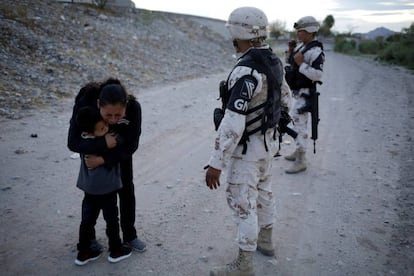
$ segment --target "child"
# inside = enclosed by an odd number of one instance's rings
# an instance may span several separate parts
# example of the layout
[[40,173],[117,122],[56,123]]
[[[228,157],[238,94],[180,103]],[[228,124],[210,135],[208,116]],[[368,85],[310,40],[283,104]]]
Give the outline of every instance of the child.
[[[103,249],[92,246],[91,242],[95,237],[95,225],[101,209],[106,223],[106,233],[108,237],[109,249],[110,253],[107,260],[112,263],[118,262],[131,256],[131,249],[123,246],[120,239],[117,200],[117,191],[122,187],[119,164],[111,167],[104,166],[100,166],[94,169],[88,169],[85,162],[89,155],[81,154],[81,164],[77,183],[77,187],[85,192],[82,204],[82,219],[79,231],[79,242],[77,245],[78,253],[75,264],[80,266],[99,258]],[[87,106],[80,109],[76,116],[76,122],[81,130],[83,139],[93,139],[96,137],[105,136],[109,130],[108,126],[102,118],[97,108]]]

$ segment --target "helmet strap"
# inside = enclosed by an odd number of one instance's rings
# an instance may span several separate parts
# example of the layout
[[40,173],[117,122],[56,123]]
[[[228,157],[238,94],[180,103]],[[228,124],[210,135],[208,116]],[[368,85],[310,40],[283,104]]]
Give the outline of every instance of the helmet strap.
[[249,41],[251,45],[251,46],[256,47],[257,47],[261,46],[265,39],[264,37],[260,37],[258,38],[254,38],[249,40]]

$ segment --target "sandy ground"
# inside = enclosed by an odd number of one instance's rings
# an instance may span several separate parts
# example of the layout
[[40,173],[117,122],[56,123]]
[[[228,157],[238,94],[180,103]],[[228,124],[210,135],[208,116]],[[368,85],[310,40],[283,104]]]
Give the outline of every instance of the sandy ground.
[[[71,114],[72,100],[64,100],[60,105],[41,111],[34,116],[14,121],[2,120],[0,136],[0,266],[2,275],[207,275],[211,266],[232,260],[236,253],[235,230],[224,196],[224,186],[217,191],[211,191],[205,187],[203,166],[208,159],[214,138],[211,110],[220,104],[216,100],[219,81],[226,77],[225,73],[139,92],[134,86],[128,89],[137,95],[143,109],[143,132],[139,148],[134,157],[137,210],[137,229],[140,237],[148,243],[148,250],[117,264],[111,264],[106,260],[107,252],[98,260],[83,267],[74,265],[82,195],[75,185],[80,160],[71,158],[72,153],[66,147],[68,122]],[[288,175],[283,172],[290,164],[282,158],[274,159],[274,182],[273,186],[277,201],[277,222],[273,236],[277,251],[276,259],[255,254],[256,275],[414,275],[413,194],[414,166],[412,138],[414,134],[413,121],[414,76],[403,69],[380,65],[369,59],[344,56],[327,52],[324,83],[321,87],[321,117],[319,138],[314,156],[310,145],[308,152],[309,167],[306,172],[296,175]],[[97,225],[97,236],[100,242],[108,247],[101,216]],[[285,154],[293,151],[286,136],[280,153]]]

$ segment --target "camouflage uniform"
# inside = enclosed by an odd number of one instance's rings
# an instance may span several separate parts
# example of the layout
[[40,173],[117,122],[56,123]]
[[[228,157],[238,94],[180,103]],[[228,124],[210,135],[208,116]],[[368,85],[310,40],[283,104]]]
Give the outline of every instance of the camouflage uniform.
[[[224,117],[221,122],[215,142],[215,146],[208,164],[212,167],[222,170],[227,169],[227,179],[228,186],[226,192],[228,205],[234,212],[234,216],[238,229],[238,241],[240,249],[246,251],[256,251],[258,232],[260,228],[272,228],[274,221],[275,203],[272,191],[272,179],[271,172],[273,155],[278,151],[278,140],[274,138],[274,129],[268,129],[264,135],[259,131],[249,136],[246,152],[243,154],[243,145],[238,144],[240,140],[250,116],[257,116],[256,113],[245,115],[246,111],[266,101],[267,97],[267,85],[266,76],[247,66],[237,66],[231,73],[227,82],[229,90],[233,88],[233,92],[241,97],[229,101],[233,108],[227,108]],[[289,87],[283,77],[281,101],[282,106],[289,110],[291,95]],[[249,128],[254,128],[256,124],[252,124]],[[265,140],[269,150],[265,149]],[[268,46],[263,46],[262,49],[268,49]]]
[[[308,133],[307,127],[308,123],[309,112],[299,114],[297,110],[305,105],[305,99],[302,95],[309,95],[309,88],[301,88],[298,90],[292,90],[293,96],[292,106],[290,114],[293,120],[293,124],[292,129],[296,131],[298,135],[295,140],[296,150],[306,152],[307,145]],[[323,50],[319,47],[313,47],[304,53],[304,61],[299,68],[299,72],[306,76],[309,79],[313,81],[320,81],[322,77],[322,69],[324,60],[323,58]],[[297,49],[303,47],[303,44],[297,45]]]

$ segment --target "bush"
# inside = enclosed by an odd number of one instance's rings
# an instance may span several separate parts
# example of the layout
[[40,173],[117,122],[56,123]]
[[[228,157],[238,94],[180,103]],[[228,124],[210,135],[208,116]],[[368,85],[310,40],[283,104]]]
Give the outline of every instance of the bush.
[[414,52],[411,46],[407,44],[401,43],[391,43],[383,50],[378,53],[378,59],[392,64],[401,65],[406,67],[410,69],[414,69]]
[[335,40],[334,51],[349,54],[356,54],[358,53],[355,40],[348,37],[341,36],[337,36]]
[[376,41],[369,40],[365,40],[360,42],[358,49],[361,54],[377,54],[379,50],[380,46]]
[[387,43],[385,47],[378,52],[378,59],[394,64],[401,65],[406,67],[410,69],[414,69],[414,50],[412,45],[414,45],[414,24],[411,24],[411,27],[403,30],[402,34],[397,34],[387,39]]
[[378,59],[392,64],[404,66],[410,69],[414,70],[414,49],[412,45],[414,45],[414,22],[409,28],[405,29],[401,32],[389,37],[388,37],[385,42],[383,37],[379,37],[375,40],[363,40],[358,43],[359,39],[351,36],[350,34],[338,34],[335,39],[335,44],[334,49],[335,51],[347,54],[367,54],[376,55]]

